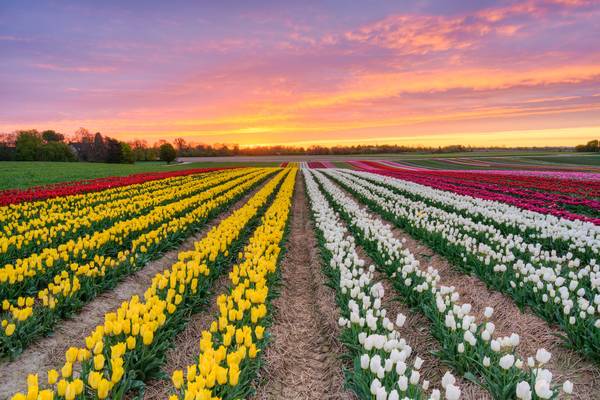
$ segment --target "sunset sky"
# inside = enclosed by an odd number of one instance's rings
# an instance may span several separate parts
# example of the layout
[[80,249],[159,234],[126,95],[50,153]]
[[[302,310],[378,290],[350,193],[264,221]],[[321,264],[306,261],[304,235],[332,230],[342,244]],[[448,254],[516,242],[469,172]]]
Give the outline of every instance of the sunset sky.
[[0,133],[26,128],[53,129],[69,134],[82,127],[122,139],[142,138],[151,142],[183,136],[187,141],[209,143],[325,145],[362,143],[507,145],[574,145],[600,136],[600,1],[568,0],[536,1],[346,1],[41,1],[5,0],[0,3]]

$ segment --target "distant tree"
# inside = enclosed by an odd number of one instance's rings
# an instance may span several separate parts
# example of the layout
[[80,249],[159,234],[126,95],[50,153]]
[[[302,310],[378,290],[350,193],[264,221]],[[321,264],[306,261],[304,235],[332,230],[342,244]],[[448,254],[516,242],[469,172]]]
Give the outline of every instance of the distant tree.
[[187,145],[185,139],[184,139],[180,137],[174,140],[175,146],[179,155],[181,155],[186,149],[187,151]]
[[47,130],[42,132],[42,138],[46,143],[55,142],[63,142],[64,140],[64,135],[61,134],[52,130]]
[[109,151],[108,146],[105,141],[100,132],[97,132],[94,136],[94,140],[92,148],[92,152],[90,161],[101,162],[113,162],[108,160],[112,157],[114,157],[114,153],[109,156]]
[[105,157],[104,161],[110,163],[122,163],[121,150],[121,145],[119,141],[115,139],[107,137],[104,141]]
[[39,148],[38,153],[36,159],[40,161],[66,161],[70,162],[78,160],[70,146],[63,142],[51,141],[51,142],[44,144]]
[[120,142],[120,162],[122,163],[126,163],[133,164],[135,161],[135,156],[133,151],[130,145],[124,142]]
[[579,145],[574,148],[578,152],[600,152],[600,144],[598,140],[593,140],[588,142],[584,145]]
[[40,134],[37,130],[30,130],[28,131],[20,131],[17,133],[16,146],[16,159],[23,161],[34,161],[43,142],[42,138]]
[[165,143],[160,146],[159,150],[159,154],[160,160],[167,162],[168,164],[176,159],[177,154],[175,148],[169,143]]

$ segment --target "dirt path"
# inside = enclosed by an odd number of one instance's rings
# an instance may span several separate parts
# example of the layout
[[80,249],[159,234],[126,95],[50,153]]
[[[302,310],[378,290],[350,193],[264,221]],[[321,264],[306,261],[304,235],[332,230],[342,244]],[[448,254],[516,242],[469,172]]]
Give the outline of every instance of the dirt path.
[[[461,302],[472,304],[472,313],[479,321],[483,320],[484,307],[494,307],[494,313],[491,320],[496,326],[495,336],[506,336],[514,332],[520,336],[520,344],[517,349],[522,356],[534,356],[538,348],[544,348],[552,353],[552,359],[546,367],[553,373],[553,381],[561,383],[568,379],[574,383],[575,387],[572,399],[583,400],[600,400],[600,369],[577,353],[564,347],[561,339],[557,336],[560,332],[559,328],[549,326],[547,322],[528,311],[522,313],[509,297],[499,292],[491,290],[478,278],[461,272],[446,259],[390,222],[384,220],[392,230],[394,237],[404,241],[404,247],[408,249],[420,263],[421,268],[425,269],[431,265],[439,271],[442,285],[454,286],[460,295]],[[476,391],[463,392],[462,399],[482,399]],[[363,206],[372,218],[384,219]],[[346,194],[358,201],[355,197],[338,185]],[[429,324],[423,316],[420,327],[424,323]],[[409,332],[418,333],[412,328]]]
[[46,378],[46,371],[53,368],[59,369],[64,363],[64,355],[67,349],[72,346],[82,346],[84,338],[98,325],[103,323],[105,313],[118,308],[122,302],[137,294],[142,296],[156,274],[172,265],[177,259],[178,252],[193,249],[194,243],[200,239],[213,227],[242,205],[271,178],[269,178],[255,189],[236,202],[234,205],[205,225],[201,231],[185,240],[178,248],[166,253],[160,258],[149,263],[141,270],[123,280],[115,289],[105,292],[89,303],[73,318],[60,322],[55,328],[53,335],[42,339],[30,345],[15,361],[0,363],[0,399],[10,398],[15,392],[26,390],[26,381],[28,373],[40,373],[40,382],[44,382]]
[[303,177],[298,174],[293,202],[293,207],[287,253],[282,263],[282,284],[280,296],[274,301],[275,315],[274,323],[270,330],[272,340],[267,347],[264,355],[265,365],[260,372],[260,381],[254,399],[354,399],[353,395],[343,388],[344,381],[341,363],[338,356],[344,351],[337,339],[339,330],[337,324],[339,313],[335,303],[333,290],[325,286],[325,279],[321,272],[321,261],[318,251],[314,228],[310,220],[308,204]]

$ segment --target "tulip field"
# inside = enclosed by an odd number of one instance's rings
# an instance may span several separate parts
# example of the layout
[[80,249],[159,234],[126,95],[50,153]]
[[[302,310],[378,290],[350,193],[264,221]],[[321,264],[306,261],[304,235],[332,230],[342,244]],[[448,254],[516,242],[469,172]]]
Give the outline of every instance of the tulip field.
[[282,162],[279,167],[235,167],[176,170],[0,191],[0,399],[28,400],[121,399],[217,400],[254,399],[448,399],[600,399],[600,175],[586,172],[495,170],[427,170],[387,161],[351,161],[352,169],[336,168],[332,161]]

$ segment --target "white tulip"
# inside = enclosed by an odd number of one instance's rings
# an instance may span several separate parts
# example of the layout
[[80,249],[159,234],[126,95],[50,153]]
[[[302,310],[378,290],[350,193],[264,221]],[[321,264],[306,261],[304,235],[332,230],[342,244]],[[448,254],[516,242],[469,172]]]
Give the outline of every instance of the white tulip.
[[454,384],[449,384],[446,388],[445,398],[448,400],[458,400],[460,397],[461,392],[459,387],[452,385]]
[[515,356],[511,354],[507,354],[500,358],[499,363],[500,367],[506,370],[510,369],[514,364],[515,360]]
[[541,348],[537,350],[536,355],[536,359],[540,365],[543,365],[549,362],[551,358],[551,353],[547,351],[543,348]]
[[517,384],[516,391],[516,395],[518,399],[523,400],[531,400],[532,396],[531,388],[528,382],[524,381],[522,381]]
[[563,391],[567,394],[572,394],[573,390],[573,384],[571,381],[567,380],[563,383]]

